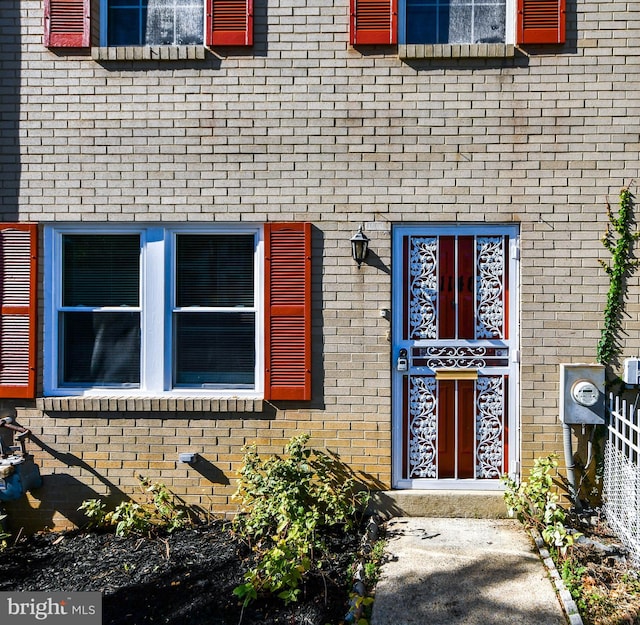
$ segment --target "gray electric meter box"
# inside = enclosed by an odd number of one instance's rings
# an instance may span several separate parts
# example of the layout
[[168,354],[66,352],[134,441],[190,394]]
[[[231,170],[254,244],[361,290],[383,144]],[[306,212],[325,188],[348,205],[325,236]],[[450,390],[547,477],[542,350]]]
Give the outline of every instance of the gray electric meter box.
[[572,364],[562,363],[560,367],[560,417],[562,422],[566,424],[582,424],[601,425],[605,423],[605,366],[597,364]]

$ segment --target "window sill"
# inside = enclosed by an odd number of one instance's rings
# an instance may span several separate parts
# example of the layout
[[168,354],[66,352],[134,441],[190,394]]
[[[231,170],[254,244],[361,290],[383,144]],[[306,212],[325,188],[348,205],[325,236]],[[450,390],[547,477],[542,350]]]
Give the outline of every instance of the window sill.
[[515,56],[515,45],[511,44],[497,43],[485,43],[481,44],[424,44],[398,45],[398,55],[400,59],[452,59],[475,58],[510,58]]
[[244,412],[263,412],[263,399],[238,398],[173,397],[159,398],[121,396],[123,397],[51,397],[37,398],[36,403],[36,408],[43,411],[62,412],[191,412],[233,413]]
[[96,61],[170,61],[193,60],[204,60],[206,57],[206,49],[204,45],[191,45],[189,46],[136,46],[114,47],[93,47],[91,51],[92,59]]

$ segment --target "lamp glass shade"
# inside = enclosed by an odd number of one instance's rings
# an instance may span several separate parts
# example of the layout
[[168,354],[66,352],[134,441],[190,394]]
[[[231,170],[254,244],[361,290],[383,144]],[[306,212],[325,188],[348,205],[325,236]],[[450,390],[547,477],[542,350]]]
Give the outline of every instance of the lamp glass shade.
[[352,255],[353,260],[360,265],[365,259],[368,253],[369,238],[362,232],[362,227],[361,225],[358,231],[351,239]]

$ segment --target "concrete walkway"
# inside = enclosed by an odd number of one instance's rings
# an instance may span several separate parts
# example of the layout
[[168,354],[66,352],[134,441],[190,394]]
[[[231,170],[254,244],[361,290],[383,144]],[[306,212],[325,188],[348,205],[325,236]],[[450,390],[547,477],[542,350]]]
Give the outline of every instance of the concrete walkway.
[[531,539],[516,521],[500,519],[496,520],[452,518],[415,518],[397,517],[387,523],[387,561],[383,566],[374,601],[371,625],[566,625],[567,621],[546,570]]

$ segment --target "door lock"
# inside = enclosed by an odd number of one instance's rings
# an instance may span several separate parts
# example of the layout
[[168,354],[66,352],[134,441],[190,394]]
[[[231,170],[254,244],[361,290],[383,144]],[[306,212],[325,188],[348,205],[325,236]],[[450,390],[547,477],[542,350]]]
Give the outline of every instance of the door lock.
[[408,354],[406,349],[402,348],[399,352],[399,356],[398,357],[396,366],[398,371],[403,372],[408,371],[408,360],[407,356]]

